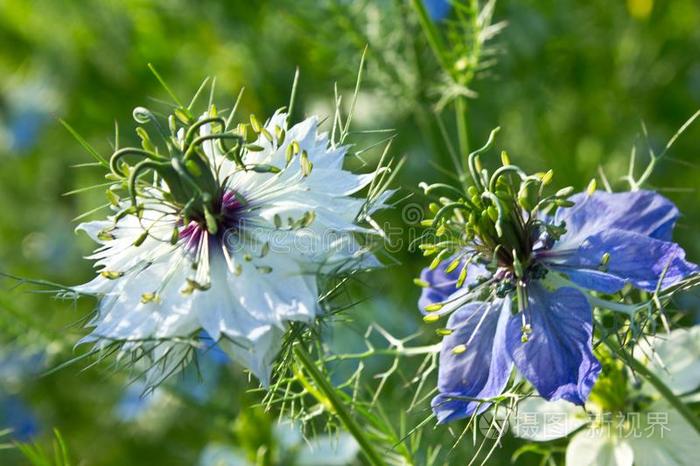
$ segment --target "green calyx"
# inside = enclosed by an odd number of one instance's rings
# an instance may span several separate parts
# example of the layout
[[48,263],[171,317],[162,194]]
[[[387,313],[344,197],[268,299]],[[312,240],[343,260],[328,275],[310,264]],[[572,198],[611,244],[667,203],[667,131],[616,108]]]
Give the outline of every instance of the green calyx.
[[597,380],[589,396],[589,402],[595,404],[604,412],[624,412],[628,410],[635,410],[633,405],[635,401],[630,390],[627,370],[624,364],[621,360],[614,358],[602,344],[595,352],[602,366],[602,371]]

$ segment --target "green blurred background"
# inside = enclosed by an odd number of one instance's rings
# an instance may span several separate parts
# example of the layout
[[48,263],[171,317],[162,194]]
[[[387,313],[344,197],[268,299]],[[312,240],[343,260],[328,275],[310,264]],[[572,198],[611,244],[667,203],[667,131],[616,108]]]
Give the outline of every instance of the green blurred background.
[[[438,134],[432,109],[439,96],[440,73],[407,2],[402,0],[352,1],[74,0],[0,0],[0,212],[0,271],[74,285],[91,278],[91,264],[81,258],[93,248],[88,238],[73,235],[74,217],[104,202],[102,189],[70,197],[65,192],[101,181],[102,173],[92,168],[70,168],[90,158],[57,120],[65,119],[90,143],[107,155],[116,120],[124,136],[136,144],[131,109],[167,97],[145,65],[152,62],[179,95],[188,99],[206,76],[216,76],[218,101],[230,106],[242,86],[246,86],[241,110],[266,116],[287,103],[295,67],[301,68],[297,118],[312,113],[331,115],[334,83],[349,98],[363,48],[369,43],[367,72],[354,121],[355,129],[393,128],[398,135],[391,152],[407,159],[398,181],[404,195],[417,194],[383,219],[395,226],[402,226],[402,207],[420,199],[417,182],[449,180],[450,159]],[[497,2],[495,21],[507,21],[507,27],[491,43],[493,64],[479,73],[471,87],[479,96],[469,101],[469,135],[473,145],[481,144],[494,126],[502,126],[499,144],[515,161],[534,171],[554,168],[558,183],[582,189],[601,167],[620,190],[633,143],[643,144],[641,121],[647,125],[650,143],[657,151],[700,106],[700,6],[696,0],[505,0]],[[190,376],[168,388],[157,402],[143,408],[136,392],[125,398],[129,377],[105,364],[85,370],[86,361],[45,376],[43,372],[83,352],[72,347],[83,333],[77,322],[95,306],[87,300],[75,303],[32,292],[37,286],[14,287],[15,280],[0,280],[0,427],[11,426],[27,438],[50,439],[52,427],[60,428],[75,458],[88,465],[195,465],[203,448],[212,440],[240,447],[250,454],[271,441],[270,416],[245,406],[259,399],[239,368],[226,365],[202,382]],[[332,330],[336,352],[362,349],[361,336],[368,323],[375,320],[400,337],[423,329],[415,304],[419,292],[411,282],[425,262],[417,253],[404,250],[394,255],[402,264],[371,274],[362,293],[370,299],[347,312],[353,320]],[[675,201],[683,213],[676,236],[694,261],[700,260],[698,126],[690,127],[655,172],[650,185]],[[404,379],[397,377],[386,390],[388,416],[398,417],[409,403]],[[519,443],[510,437],[489,464],[507,464]],[[467,444],[441,457],[450,464],[463,464],[471,451]],[[0,450],[0,464],[25,464],[15,450]],[[447,429],[431,430],[425,443],[444,441]],[[681,304],[691,311],[700,307],[698,299],[688,296]],[[429,330],[416,343],[436,342]],[[409,417],[409,425],[425,417],[425,410]],[[451,113],[446,111],[443,119],[452,133]],[[380,371],[386,361],[373,361],[369,367]]]

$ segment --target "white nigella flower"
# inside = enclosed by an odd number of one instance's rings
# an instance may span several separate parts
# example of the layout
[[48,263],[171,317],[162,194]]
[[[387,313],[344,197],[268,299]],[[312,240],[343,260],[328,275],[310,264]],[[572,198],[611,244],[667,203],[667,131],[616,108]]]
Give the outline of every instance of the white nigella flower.
[[[319,120],[314,116],[288,128],[287,115],[280,110],[262,126],[252,115],[249,123],[233,126],[213,108],[197,119],[181,107],[169,118],[170,136],[163,136],[168,150],[160,149],[143,128],[137,128],[143,148],[118,149],[110,160],[111,178],[118,182],[109,192],[115,213],[105,221],[86,222],[78,227],[101,245],[92,256],[100,273],[91,282],[74,288],[79,293],[100,296],[98,311],[89,325],[95,328],[83,341],[95,343],[97,349],[117,349],[119,355],[144,356],[149,364],[149,384],[157,384],[191,357],[193,341],[204,331],[228,353],[267,385],[273,360],[281,346],[283,333],[291,321],[310,323],[320,314],[318,276],[378,266],[378,262],[365,245],[379,230],[361,226],[376,209],[381,208],[391,192],[379,190],[376,176],[384,170],[358,176],[342,168],[349,148],[337,145],[318,129]],[[133,118],[163,131],[150,110],[137,107]],[[118,199],[114,189],[128,190],[130,199]],[[367,198],[352,196],[371,184]]]
[[[513,431],[516,436],[534,441],[547,441],[564,437],[575,431],[566,450],[566,465],[573,466],[609,465],[615,466],[695,466],[697,462],[697,447],[700,442],[700,436],[688,422],[666,401],[662,399],[651,385],[645,383],[639,387],[625,384],[619,373],[602,376],[586,405],[587,412],[564,401],[548,402],[540,398],[529,398],[518,404],[518,413],[514,417]],[[700,325],[689,329],[678,329],[665,336],[651,337],[640,346],[637,356],[678,396],[683,396],[684,402],[692,401],[688,395],[700,386]],[[615,406],[627,405],[627,409],[616,409]]]

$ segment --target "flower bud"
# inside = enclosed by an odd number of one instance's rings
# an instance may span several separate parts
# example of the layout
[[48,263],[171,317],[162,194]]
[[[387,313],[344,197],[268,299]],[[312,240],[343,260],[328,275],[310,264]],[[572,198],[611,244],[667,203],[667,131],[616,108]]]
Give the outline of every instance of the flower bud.
[[518,192],[518,203],[521,207],[527,211],[532,211],[537,204],[539,193],[539,182],[532,180],[526,180],[520,184],[520,188]]

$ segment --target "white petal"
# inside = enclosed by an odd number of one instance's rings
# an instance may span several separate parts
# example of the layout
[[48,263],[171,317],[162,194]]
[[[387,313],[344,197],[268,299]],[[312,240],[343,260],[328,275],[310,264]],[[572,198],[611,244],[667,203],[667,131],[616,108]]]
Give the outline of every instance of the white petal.
[[283,338],[284,332],[276,327],[268,327],[259,334],[254,337],[252,341],[246,340],[224,338],[218,341],[218,345],[235,360],[251,371],[260,381],[263,386],[269,386],[271,373],[274,360],[281,347]]
[[534,441],[548,441],[566,436],[588,423],[588,418],[584,409],[564,400],[550,402],[538,397],[531,397],[519,402],[517,412],[510,420],[513,434],[518,437]]
[[630,435],[628,441],[634,451],[636,466],[696,466],[700,461],[698,450],[700,443],[700,436],[680,414],[664,401],[658,401],[650,406],[646,412],[641,413],[640,426],[636,430],[638,435]]
[[309,177],[305,180],[304,185],[315,192],[326,193],[334,197],[348,196],[353,194],[370,184],[377,174],[377,172],[365,174],[357,175],[350,172],[340,170],[319,168],[314,167]]
[[115,224],[110,221],[93,221],[89,222],[80,223],[75,229],[76,232],[82,231],[86,233],[90,238],[96,242],[101,243],[106,242],[98,238],[99,233],[113,226]]
[[573,437],[568,446],[566,452],[566,466],[632,466],[634,458],[633,452],[628,442],[621,438],[610,435],[603,430],[584,429]]
[[[648,362],[650,368],[675,394],[683,394],[695,390],[700,384],[700,326],[695,326],[688,329],[677,329],[668,334],[659,334],[654,337],[650,337],[645,341],[640,342],[639,348],[635,353],[638,358]],[[654,388],[645,383],[645,390],[654,392]]]
[[337,435],[323,435],[315,437],[302,447],[297,456],[297,464],[307,466],[342,466],[351,464],[356,457],[359,451],[359,446],[352,436],[346,433],[341,433]]

